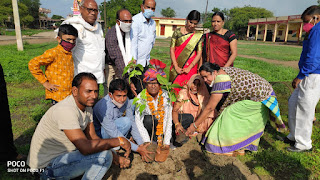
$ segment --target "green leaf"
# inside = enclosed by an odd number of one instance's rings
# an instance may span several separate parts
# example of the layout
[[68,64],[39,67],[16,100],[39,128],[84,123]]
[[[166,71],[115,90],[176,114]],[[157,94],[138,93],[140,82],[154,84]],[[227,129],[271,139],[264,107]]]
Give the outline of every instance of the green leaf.
[[130,74],[137,75],[135,74],[139,71],[135,70],[132,70],[134,71],[130,72]]
[[174,93],[170,92],[171,96],[170,97],[171,102],[175,102],[176,101],[176,97]]
[[160,87],[164,90],[169,91],[167,86],[163,85]]
[[130,67],[129,64],[124,68],[122,75],[123,76],[127,73]]
[[145,89],[139,94],[141,94],[140,97],[145,100],[147,99],[146,93],[146,89]]
[[140,64],[137,65],[137,66],[141,71],[142,73],[144,69],[142,65]]
[[137,103],[138,100],[139,102],[139,98],[137,97],[135,97],[132,103],[133,105]]
[[173,84],[169,86],[172,88],[183,88],[183,86],[181,86],[178,84]]
[[133,73],[132,73],[130,73],[129,78],[129,85],[131,82],[130,83],[131,79],[134,75]]
[[136,75],[138,76],[143,74],[142,73],[141,71],[137,71]]
[[142,104],[139,108],[140,114],[142,114],[142,113],[146,107],[146,104]]
[[158,82],[163,85],[167,85],[168,81],[165,77],[163,77],[159,74],[158,73],[157,78]]

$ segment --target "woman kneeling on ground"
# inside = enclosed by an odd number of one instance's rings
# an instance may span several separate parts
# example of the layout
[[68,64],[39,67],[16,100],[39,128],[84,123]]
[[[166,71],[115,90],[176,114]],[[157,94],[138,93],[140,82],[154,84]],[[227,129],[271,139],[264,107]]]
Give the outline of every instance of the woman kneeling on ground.
[[[189,138],[183,135],[186,131],[187,128],[191,125],[201,112],[207,104],[209,100],[210,96],[205,84],[204,80],[202,78],[199,74],[194,74],[187,83],[184,87],[179,93],[178,100],[174,104],[172,116],[173,121],[175,125],[176,142],[182,144],[186,142]],[[200,124],[197,133],[203,133],[209,128],[213,121],[213,112],[205,121]]]
[[[240,155],[244,155],[244,150],[257,151],[260,139],[263,134],[267,119],[271,119],[278,128],[286,128],[281,119],[280,111],[276,97],[272,87],[269,82],[261,77],[246,70],[238,69],[240,68],[228,67],[220,68],[218,65],[206,62],[199,69],[200,74],[207,84],[212,87],[210,100],[208,104],[193,124],[187,130],[186,135],[192,135],[203,121],[208,117],[209,113],[216,109],[218,112],[217,117],[207,132],[202,141],[207,151],[220,155],[226,155],[231,156]],[[276,118],[269,116],[269,109],[274,113]]]

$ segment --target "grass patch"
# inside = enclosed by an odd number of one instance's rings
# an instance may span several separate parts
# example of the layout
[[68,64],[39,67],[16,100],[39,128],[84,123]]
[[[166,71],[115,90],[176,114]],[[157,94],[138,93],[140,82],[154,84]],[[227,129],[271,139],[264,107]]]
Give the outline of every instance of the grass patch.
[[55,42],[50,42],[52,43],[38,44],[26,44],[24,47],[24,51],[17,51],[16,45],[10,45],[0,46],[0,62],[4,70],[6,82],[13,82],[17,83],[28,82],[35,80],[34,78],[29,71],[28,66],[28,62],[33,58],[42,54],[47,50],[56,46],[58,44]]
[[259,43],[247,41],[239,41],[243,43],[238,43],[238,54],[254,56],[263,58],[276,60],[287,61],[297,61],[300,59],[300,55],[302,50],[302,46],[293,46],[279,45],[269,44],[271,45]]
[[[44,32],[53,31],[51,30],[35,29],[23,29],[25,30],[21,30],[21,34],[24,35],[29,36],[40,33],[40,32]],[[3,30],[1,31],[2,35],[13,36],[17,35],[16,34],[14,29],[9,31],[7,30]]]
[[299,71],[299,70],[293,68],[280,65],[271,64],[263,61],[252,59],[237,57],[235,61],[234,66],[239,68],[248,70],[259,75],[264,78],[270,82],[279,81],[292,81],[297,75]]

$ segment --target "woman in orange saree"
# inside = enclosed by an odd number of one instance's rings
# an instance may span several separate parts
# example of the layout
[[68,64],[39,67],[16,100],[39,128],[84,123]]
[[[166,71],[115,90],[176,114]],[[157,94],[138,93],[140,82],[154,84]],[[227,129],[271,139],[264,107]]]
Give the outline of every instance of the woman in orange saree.
[[[202,42],[201,44],[202,33],[195,30],[195,28],[200,20],[200,14],[197,10],[192,10],[187,17],[186,24],[184,27],[178,28],[175,30],[172,36],[170,50],[170,54],[172,62],[170,69],[170,81],[174,84],[178,84],[182,86],[186,85],[192,75],[196,74],[198,69],[198,63],[200,59],[202,52]],[[177,95],[180,90],[179,88],[175,88]]]

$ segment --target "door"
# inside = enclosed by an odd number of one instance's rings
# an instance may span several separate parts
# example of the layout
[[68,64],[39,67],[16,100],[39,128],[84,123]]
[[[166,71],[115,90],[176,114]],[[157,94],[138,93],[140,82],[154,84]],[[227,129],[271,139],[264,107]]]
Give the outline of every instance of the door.
[[160,35],[163,36],[165,35],[165,25],[161,25],[161,28]]

